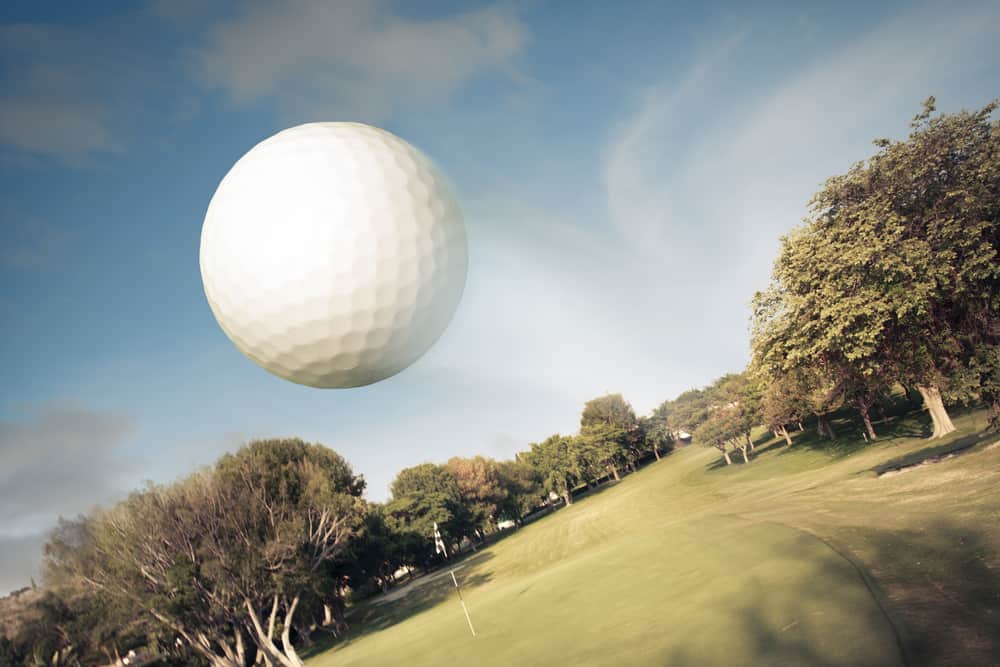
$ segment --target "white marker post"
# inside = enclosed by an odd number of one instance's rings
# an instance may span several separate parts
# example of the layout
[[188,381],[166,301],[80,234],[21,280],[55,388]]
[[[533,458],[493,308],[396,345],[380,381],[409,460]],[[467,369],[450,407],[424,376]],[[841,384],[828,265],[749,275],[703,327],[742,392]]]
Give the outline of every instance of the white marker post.
[[456,578],[454,574],[454,570],[449,570],[455,586],[471,632],[474,638],[476,635],[470,616],[463,598]]

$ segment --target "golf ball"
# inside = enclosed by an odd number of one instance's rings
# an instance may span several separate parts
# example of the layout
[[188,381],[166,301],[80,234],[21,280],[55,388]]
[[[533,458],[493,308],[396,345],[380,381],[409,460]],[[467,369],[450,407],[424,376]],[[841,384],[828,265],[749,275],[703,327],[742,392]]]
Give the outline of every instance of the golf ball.
[[412,364],[434,344],[452,319],[464,289],[468,261],[466,236],[461,211],[447,184],[430,160],[407,142],[384,130],[360,123],[332,122],[307,124],[287,129],[261,142],[238,160],[221,182],[209,205],[201,233],[200,267],[207,300],[221,328],[241,352],[269,372],[296,383],[323,388],[364,386],[394,375]]

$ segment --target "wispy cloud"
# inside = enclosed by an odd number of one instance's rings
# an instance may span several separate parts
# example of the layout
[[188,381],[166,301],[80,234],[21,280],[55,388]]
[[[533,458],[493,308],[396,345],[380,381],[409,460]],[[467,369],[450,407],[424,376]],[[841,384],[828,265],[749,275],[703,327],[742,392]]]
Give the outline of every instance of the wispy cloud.
[[41,584],[39,566],[45,541],[45,533],[40,533],[8,538],[0,536],[0,596],[4,596],[10,592],[30,585],[32,579]]
[[8,210],[0,213],[0,269],[26,270],[33,271],[47,270],[56,266],[63,253],[70,236],[68,232],[38,218],[18,215],[12,211]]
[[[997,92],[984,90],[980,96],[968,97],[970,79],[1000,65],[994,37],[1000,33],[1000,6],[989,4],[913,8],[849,42],[835,46],[797,67],[795,62],[784,63],[784,77],[740,80],[740,75],[754,70],[752,40],[740,33],[716,42],[685,74],[646,89],[637,110],[614,131],[605,153],[603,171],[610,222],[638,258],[620,269],[638,285],[647,309],[642,318],[623,317],[621,323],[661,332],[662,346],[672,365],[651,358],[650,367],[662,369],[665,379],[684,368],[686,358],[698,358],[703,382],[711,380],[709,373],[735,369],[745,359],[747,334],[748,303],[754,291],[766,285],[779,237],[807,215],[807,201],[827,177],[840,173],[872,151],[871,140],[880,135],[902,135],[921,101],[933,92],[947,109],[983,104]],[[633,334],[648,352],[656,349],[655,337]],[[965,97],[958,98],[955,72],[961,72]],[[659,257],[660,272],[648,271]]]
[[126,55],[113,37],[102,30],[35,24],[11,24],[0,26],[0,61],[5,85],[0,97],[0,144],[29,156],[54,157],[64,162],[77,163],[96,153],[122,150],[122,143],[114,129],[122,111],[120,107],[129,71],[135,63],[135,54]]
[[383,3],[360,0],[341,2],[257,2],[240,4],[240,15],[216,24],[194,58],[199,74],[208,85],[221,89],[234,103],[245,104],[274,99],[286,114],[302,120],[319,116],[382,115],[397,104],[424,103],[445,98],[461,84],[481,74],[491,72],[513,72],[514,60],[527,40],[527,29],[512,12],[492,7],[431,19],[404,18],[391,12]]
[[73,516],[140,484],[141,480],[128,478],[137,465],[124,450],[125,439],[135,430],[132,422],[125,416],[68,406],[46,406],[37,409],[21,420],[0,420],[0,537],[8,538],[33,534],[50,527],[60,515]]
[[687,196],[671,176],[684,169],[683,163],[691,158],[690,137],[687,133],[694,108],[711,106],[714,89],[710,84],[718,69],[731,66],[730,57],[746,38],[747,30],[743,29],[716,42],[677,82],[651,87],[645,91],[639,110],[618,127],[607,148],[603,171],[610,220],[636,253],[675,257],[689,249],[675,247],[679,239],[674,227],[684,224],[674,200]]

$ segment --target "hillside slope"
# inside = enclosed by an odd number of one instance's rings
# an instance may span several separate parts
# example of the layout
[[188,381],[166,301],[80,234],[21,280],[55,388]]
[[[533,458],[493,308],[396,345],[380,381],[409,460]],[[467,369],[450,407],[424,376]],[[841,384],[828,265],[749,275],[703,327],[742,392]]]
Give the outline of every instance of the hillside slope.
[[[760,447],[750,465],[719,466],[714,450],[690,447],[522,530],[463,562],[458,572],[478,635],[471,638],[449,577],[432,580],[395,602],[361,607],[349,638],[311,660],[311,665],[432,665],[455,662],[480,665],[547,664],[685,665],[781,664],[794,665],[997,664],[1000,624],[1000,520],[1000,449],[984,440],[955,458],[879,477],[872,468],[926,450],[931,444],[913,436],[916,424],[902,423],[874,447],[843,442],[834,450],[803,438],[790,449],[771,443]],[[961,417],[955,440],[981,429],[980,415]]]

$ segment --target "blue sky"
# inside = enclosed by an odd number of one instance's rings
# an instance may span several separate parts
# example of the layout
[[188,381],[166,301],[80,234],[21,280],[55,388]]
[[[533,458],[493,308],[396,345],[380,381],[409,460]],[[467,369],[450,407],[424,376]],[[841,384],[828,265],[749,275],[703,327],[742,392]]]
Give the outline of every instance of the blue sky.
[[[824,179],[870,153],[875,136],[902,136],[924,97],[935,94],[943,112],[980,106],[1000,93],[1000,7],[995,3],[690,3],[451,2],[5,3],[0,12],[0,337],[0,592],[20,586],[34,570],[43,534],[59,515],[75,515],[151,480],[170,481],[255,437],[298,436],[336,448],[369,480],[369,498],[383,500],[394,473],[407,465],[478,453],[505,458],[554,432],[574,432],[583,402],[606,391],[622,392],[639,412],[746,363],[748,301],[766,282],[779,237],[806,215],[806,201]],[[204,298],[198,267],[200,229],[209,199],[228,168],[255,143],[285,127],[315,120],[358,120],[387,128],[429,153],[454,183],[466,216],[470,242],[470,278],[455,320],[432,351],[406,372],[371,387],[351,390],[315,390],[278,380],[242,357],[218,328]]]

